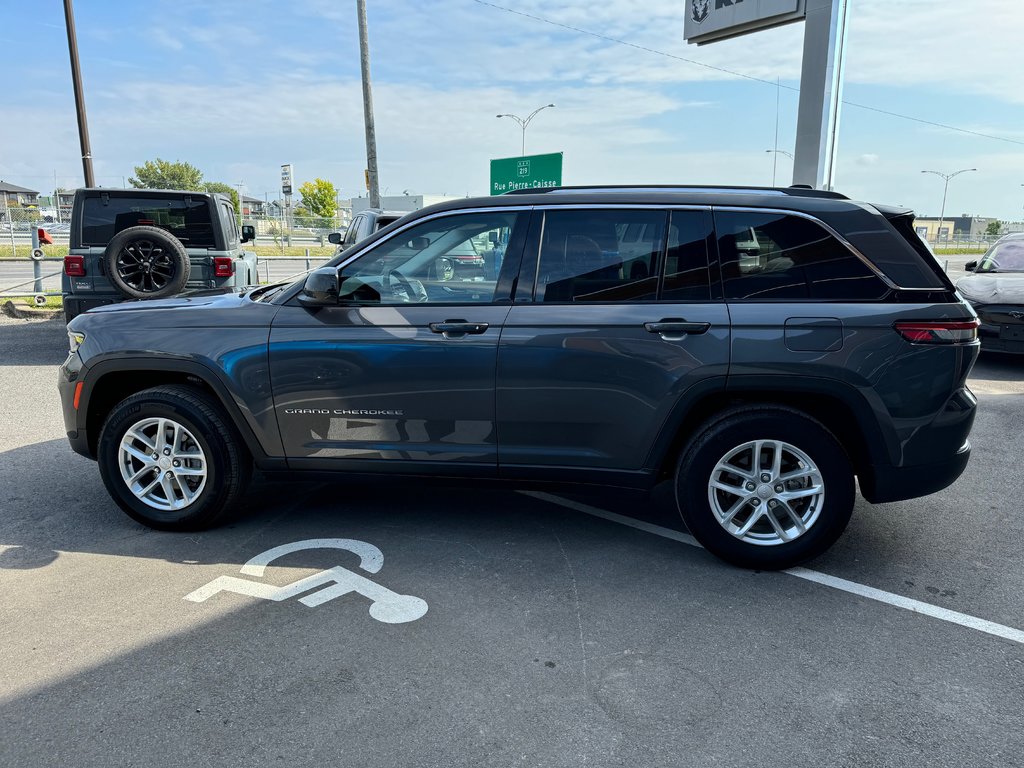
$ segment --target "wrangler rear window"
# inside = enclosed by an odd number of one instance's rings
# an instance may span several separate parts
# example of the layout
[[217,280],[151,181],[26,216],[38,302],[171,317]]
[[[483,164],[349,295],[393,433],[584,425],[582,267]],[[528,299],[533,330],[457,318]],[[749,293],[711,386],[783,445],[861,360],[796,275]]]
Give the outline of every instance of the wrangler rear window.
[[187,247],[208,248],[216,246],[207,199],[200,197],[193,199],[140,197],[136,198],[124,197],[89,197],[84,201],[82,221],[82,245],[87,246],[104,246],[118,233],[130,227],[142,225],[155,226],[165,230],[181,241]]

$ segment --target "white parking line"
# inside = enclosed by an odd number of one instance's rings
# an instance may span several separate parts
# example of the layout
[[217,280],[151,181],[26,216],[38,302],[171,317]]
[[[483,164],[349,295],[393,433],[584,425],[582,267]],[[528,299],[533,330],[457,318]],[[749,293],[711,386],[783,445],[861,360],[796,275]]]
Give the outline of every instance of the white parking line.
[[[806,580],[873,600],[1019,643],[1024,645],[1024,631],[906,597],[802,567],[794,567],[781,572]],[[585,504],[543,492],[519,491],[524,495],[555,504],[580,512],[699,548],[700,544],[690,535],[660,526],[630,518]]]

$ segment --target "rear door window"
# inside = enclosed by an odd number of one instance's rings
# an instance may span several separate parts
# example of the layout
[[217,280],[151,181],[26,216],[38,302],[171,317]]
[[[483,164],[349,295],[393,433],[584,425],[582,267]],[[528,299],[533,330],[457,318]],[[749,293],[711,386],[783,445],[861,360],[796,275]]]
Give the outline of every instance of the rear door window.
[[798,216],[775,212],[716,211],[714,215],[725,295],[730,300],[800,300],[856,301],[877,300],[887,295],[888,289],[872,270],[851,251],[817,223]]
[[545,212],[535,289],[535,301],[587,303],[653,300],[657,298],[660,259],[664,248],[667,215],[665,211],[614,209],[610,210],[570,210]]
[[207,200],[202,197],[190,198],[112,197],[106,198],[99,196],[86,198],[83,206],[82,231],[82,243],[86,246],[105,246],[115,235],[128,228],[141,225],[158,227],[173,235],[188,248],[214,248],[216,243]]

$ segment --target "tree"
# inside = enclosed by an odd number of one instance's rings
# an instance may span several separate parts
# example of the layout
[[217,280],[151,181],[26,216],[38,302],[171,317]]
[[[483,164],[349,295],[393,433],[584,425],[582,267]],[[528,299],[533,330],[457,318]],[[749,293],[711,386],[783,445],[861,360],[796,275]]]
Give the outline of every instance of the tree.
[[991,222],[987,226],[985,234],[991,236],[996,236],[1000,235],[1002,228],[1001,222],[996,220]]
[[220,182],[205,182],[203,185],[204,191],[212,193],[221,193],[229,195],[232,201],[236,214],[241,214],[241,209],[239,193],[237,189],[227,184]]
[[186,162],[171,162],[157,158],[134,168],[136,177],[128,180],[134,188],[151,189],[173,189],[201,191],[203,187],[202,182],[202,172],[197,168]]
[[304,182],[299,189],[302,207],[306,208],[312,216],[333,219],[336,214],[336,206],[337,190],[331,182],[317,177],[313,182]]

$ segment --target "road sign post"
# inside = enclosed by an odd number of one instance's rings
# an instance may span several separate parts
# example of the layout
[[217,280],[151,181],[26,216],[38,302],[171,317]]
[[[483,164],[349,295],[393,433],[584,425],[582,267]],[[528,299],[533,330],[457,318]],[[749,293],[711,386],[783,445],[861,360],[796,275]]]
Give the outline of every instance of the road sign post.
[[540,155],[495,159],[490,160],[490,195],[498,195],[512,191],[526,189],[538,189],[561,186],[562,176],[563,152]]

